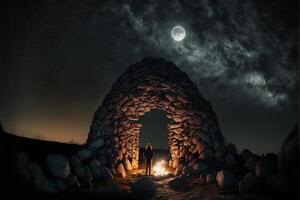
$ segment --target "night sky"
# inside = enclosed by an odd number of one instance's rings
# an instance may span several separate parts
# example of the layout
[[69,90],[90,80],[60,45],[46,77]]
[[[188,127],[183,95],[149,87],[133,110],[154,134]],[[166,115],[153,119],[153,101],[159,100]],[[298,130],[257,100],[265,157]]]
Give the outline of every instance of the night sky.
[[[200,92],[212,105],[218,117],[225,141],[235,143],[239,149],[248,148],[257,153],[270,152],[278,152],[284,139],[297,119],[298,109],[297,67],[298,51],[298,1],[253,0],[191,0],[163,1],[159,0],[145,1],[137,0],[133,1],[59,0],[44,0],[35,2],[10,0],[1,2],[1,35],[0,120],[5,130],[18,135],[50,140],[81,143],[85,142],[93,115],[114,82],[124,71],[129,66],[147,56],[164,57],[173,62],[185,72],[198,87]],[[155,111],[146,114],[141,120],[144,124],[141,135],[142,144],[151,140],[155,147],[163,148],[167,145],[166,118],[162,112]],[[179,42],[172,39],[170,31],[176,24],[186,29],[186,38]]]

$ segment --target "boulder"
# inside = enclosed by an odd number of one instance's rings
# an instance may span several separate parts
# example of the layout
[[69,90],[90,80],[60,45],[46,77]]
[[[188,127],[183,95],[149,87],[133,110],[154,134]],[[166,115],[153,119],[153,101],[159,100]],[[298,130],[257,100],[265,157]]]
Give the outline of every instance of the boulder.
[[212,184],[216,182],[216,180],[217,172],[211,172],[207,174],[206,177],[206,182],[210,184]]
[[78,157],[77,155],[73,155],[70,160],[70,163],[74,166],[82,165],[82,163]]
[[34,183],[37,189],[43,191],[43,192],[52,193],[56,193],[57,191],[56,185],[55,182],[50,181],[44,174],[41,168],[38,163],[34,162],[31,162],[29,166],[33,180]]
[[268,190],[270,193],[279,195],[283,194],[288,193],[290,186],[290,184],[287,179],[285,175],[281,173],[277,173],[279,174],[272,174],[272,175],[268,177],[266,182]]
[[206,148],[205,150],[200,153],[200,159],[204,160],[212,158],[214,155],[213,151],[209,148]]
[[278,163],[278,155],[274,153],[269,153],[265,155],[264,158],[265,159],[266,159],[270,162],[271,166],[271,169],[273,173],[277,173],[279,168]]
[[168,182],[168,185],[172,188],[176,189],[180,189],[184,187],[186,187],[187,183],[186,178],[184,177],[177,177],[173,179]]
[[174,159],[172,164],[174,165],[172,167],[176,169],[179,163],[178,164],[178,159]]
[[104,166],[100,166],[99,169],[100,172],[104,180],[110,181],[113,180],[113,176],[109,169],[108,168]]
[[179,164],[175,170],[174,175],[174,176],[178,176],[183,174],[182,173],[183,164]]
[[198,141],[199,142],[197,137],[195,135],[192,139],[192,143],[195,145],[197,145]]
[[134,195],[140,196],[144,198],[149,198],[153,197],[156,191],[156,186],[154,182],[151,178],[147,177],[142,177],[135,181],[131,186],[131,190]]
[[134,169],[138,169],[138,161],[134,159],[133,159],[131,163],[132,168]]
[[235,145],[231,143],[226,146],[226,150],[227,152],[232,154],[235,155],[237,154],[237,149]]
[[73,189],[77,189],[80,188],[80,184],[76,175],[72,174],[74,175],[70,175],[67,179],[66,182],[69,188]]
[[76,166],[75,168],[75,172],[77,176],[81,179],[86,180],[89,182],[92,180],[92,175],[90,169],[89,170],[88,166]]
[[257,163],[259,159],[255,156],[250,157],[247,161],[246,161],[244,165],[245,167],[246,168],[250,171],[255,171],[255,168]]
[[124,167],[122,163],[119,163],[118,165],[117,163],[116,172],[124,178],[125,176],[126,178],[126,172]]
[[234,167],[238,164],[236,160],[232,154],[231,153],[227,153],[225,157],[225,159],[226,165],[230,168]]
[[173,163],[172,159],[169,159],[168,164],[169,167],[171,168],[173,166],[172,162]]
[[99,168],[101,166],[100,162],[96,159],[94,159],[90,161],[89,166],[90,168],[95,169]]
[[84,161],[88,159],[92,156],[92,151],[88,149],[83,149],[77,152],[77,154],[78,156],[81,161]]
[[121,188],[120,187],[117,183],[111,183],[109,184],[104,185],[100,185],[96,188],[96,192],[106,194],[114,194],[114,195],[119,192],[120,192]]
[[65,179],[70,175],[70,167],[68,159],[61,155],[48,155],[46,159],[47,165],[47,166],[49,170],[52,174],[54,176],[58,178]]
[[255,156],[254,155],[251,151],[247,149],[243,149],[241,153],[242,160],[245,162],[251,157]]
[[184,176],[188,176],[193,174],[193,169],[189,166],[184,166],[182,169],[182,173]]
[[89,168],[92,174],[93,178],[93,179],[98,180],[102,180],[102,178],[103,178],[99,169],[101,166],[100,162],[98,160],[94,159],[89,163]]
[[28,155],[24,152],[19,152],[18,156],[17,154],[16,164],[16,168],[17,170],[20,174],[23,180],[28,181],[26,182],[30,182],[31,178],[31,174],[29,168],[29,160]]
[[223,158],[224,156],[224,151],[220,150],[219,150],[215,152],[214,157],[219,158]]
[[258,183],[258,179],[254,173],[250,173],[246,174],[244,178],[240,181],[238,186],[240,194],[241,193],[246,193],[253,192]]
[[217,151],[222,150],[223,146],[221,144],[218,140],[214,140],[213,143],[213,147],[215,151]]
[[195,172],[197,173],[201,173],[205,172],[208,168],[208,166],[204,161],[200,160],[200,161],[193,165],[193,167],[192,167]]
[[298,124],[295,124],[294,126],[287,137],[284,141],[280,152],[278,161],[279,165],[279,168],[281,172],[286,175],[289,181],[296,185],[299,179],[299,167],[300,169],[299,162],[299,135]]
[[132,169],[132,167],[130,161],[127,159],[124,160],[124,165],[126,169],[126,170],[131,171]]
[[100,148],[104,146],[105,142],[102,138],[99,138],[95,140],[89,144],[90,147],[95,148]]
[[58,190],[62,192],[66,190],[66,188],[67,188],[65,183],[60,179],[56,180],[56,186]]
[[216,179],[219,186],[219,187],[224,188],[232,188],[236,186],[237,184],[237,177],[235,175],[228,171],[222,170],[218,172],[217,175]]
[[256,175],[256,176],[262,178],[268,178],[273,172],[272,170],[272,166],[269,160],[264,158],[257,162],[255,169]]

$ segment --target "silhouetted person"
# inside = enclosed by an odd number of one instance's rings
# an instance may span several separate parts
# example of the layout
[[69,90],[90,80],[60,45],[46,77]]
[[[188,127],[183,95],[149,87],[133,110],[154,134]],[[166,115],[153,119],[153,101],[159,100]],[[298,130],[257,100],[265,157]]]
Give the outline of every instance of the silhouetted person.
[[146,175],[151,175],[151,169],[152,159],[154,155],[151,144],[149,143],[148,143],[143,154],[143,155],[145,159],[146,169]]

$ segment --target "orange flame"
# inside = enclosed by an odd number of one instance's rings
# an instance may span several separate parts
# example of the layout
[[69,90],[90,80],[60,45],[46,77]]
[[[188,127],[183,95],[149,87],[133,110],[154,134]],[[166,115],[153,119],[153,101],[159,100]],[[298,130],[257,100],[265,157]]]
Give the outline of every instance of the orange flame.
[[155,164],[153,168],[154,174],[156,176],[164,176],[168,174],[169,173],[167,169],[166,168],[166,162],[163,160],[158,161],[156,164]]

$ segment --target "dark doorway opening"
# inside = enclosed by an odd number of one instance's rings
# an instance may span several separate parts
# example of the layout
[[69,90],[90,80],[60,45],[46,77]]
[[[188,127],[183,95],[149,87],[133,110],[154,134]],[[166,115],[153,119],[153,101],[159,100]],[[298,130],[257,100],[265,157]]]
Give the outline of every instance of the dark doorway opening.
[[144,126],[141,128],[139,140],[140,148],[142,148],[146,146],[149,141],[151,143],[153,148],[156,149],[162,149],[167,150],[169,149],[168,142],[168,134],[167,125],[170,121],[166,116],[165,112],[161,110],[155,109],[153,109],[140,118],[140,123]]
[[155,162],[158,160],[163,159],[167,161],[171,158],[170,157],[168,142],[168,131],[167,126],[170,122],[170,119],[167,118],[165,112],[161,110],[155,109],[154,109],[143,115],[139,121],[143,126],[142,126],[139,137],[139,146],[140,150],[139,155],[139,166],[143,166],[144,162],[143,153],[145,146],[150,142],[152,146],[154,151],[154,156],[155,154],[153,161]]

